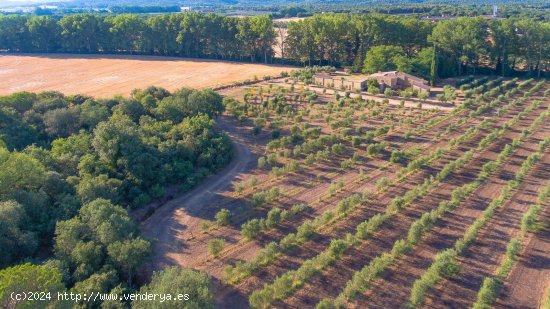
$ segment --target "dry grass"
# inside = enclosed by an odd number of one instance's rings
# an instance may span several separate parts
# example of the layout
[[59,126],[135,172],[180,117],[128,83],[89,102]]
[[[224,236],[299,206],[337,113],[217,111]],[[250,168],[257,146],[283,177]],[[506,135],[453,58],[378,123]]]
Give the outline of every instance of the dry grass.
[[141,88],[153,85],[173,90],[183,87],[202,88],[207,88],[230,84],[234,82],[256,77],[261,78],[265,75],[277,75],[282,71],[291,69],[290,67],[206,60],[185,59],[181,58],[146,56],[86,55],[48,54],[34,54],[30,55],[0,55],[0,96],[20,91],[33,91],[56,90],[68,94],[84,94],[102,97],[107,97],[118,94],[127,95],[135,88]]

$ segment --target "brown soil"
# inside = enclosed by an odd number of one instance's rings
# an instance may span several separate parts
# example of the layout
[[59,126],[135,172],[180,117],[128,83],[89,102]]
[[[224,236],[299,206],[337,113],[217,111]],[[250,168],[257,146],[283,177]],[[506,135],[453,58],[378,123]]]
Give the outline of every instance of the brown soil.
[[[147,274],[166,265],[178,265],[203,269],[219,280],[224,266],[237,260],[249,260],[258,252],[259,244],[264,244],[271,240],[284,237],[285,234],[296,228],[297,222],[291,222],[274,232],[261,238],[256,242],[242,243],[238,228],[243,221],[233,222],[232,226],[208,230],[207,234],[201,231],[200,224],[206,220],[212,220],[215,213],[222,207],[232,209],[247,202],[240,196],[236,198],[227,194],[237,180],[249,177],[263,144],[258,141],[252,141],[249,127],[243,129],[232,120],[222,117],[220,124],[220,129],[231,130],[230,134],[236,145],[237,154],[233,163],[190,192],[167,203],[142,224],[143,234],[156,240],[154,258],[147,270]],[[293,193],[279,206],[283,208],[301,202],[312,202],[325,193],[330,181],[313,186],[305,185],[307,180],[315,177],[314,171],[307,173],[302,171],[299,175],[294,175],[274,181],[280,187],[285,188],[284,192],[291,192],[297,188],[301,190],[298,194]],[[212,259],[206,255],[206,242],[213,237],[225,238],[227,245],[220,259]],[[338,179],[348,180],[356,178],[359,173],[355,170],[344,173],[338,168],[331,167],[332,163],[326,166],[321,165],[316,168],[317,172],[336,174]],[[317,215],[329,207],[335,205],[336,201],[346,196],[345,191],[318,205],[309,216],[301,217],[299,222]],[[368,171],[376,171],[376,167],[386,163],[380,159],[373,159],[362,166]],[[382,175],[390,176],[399,166],[390,166]],[[247,302],[245,298],[239,298],[234,295],[230,301]],[[382,173],[379,169],[376,174],[368,174],[374,179],[381,177]],[[405,143],[411,146],[419,142],[415,138]],[[398,136],[397,130],[386,137],[392,139]],[[258,145],[252,152],[246,148],[251,144]],[[231,291],[231,287],[217,286],[226,292]],[[429,145],[430,139],[418,139]],[[267,180],[269,187],[275,183]],[[353,189],[362,184],[354,184]],[[423,122],[419,119],[418,126]],[[225,304],[232,303],[224,300]]]
[[[255,257],[261,247],[271,241],[278,241],[306,220],[311,219],[332,208],[342,199],[354,193],[360,193],[367,189],[374,191],[374,182],[381,177],[393,178],[400,166],[396,164],[379,169],[388,163],[389,153],[377,158],[364,158],[362,149],[360,163],[352,168],[342,169],[338,163],[350,157],[354,150],[346,141],[346,154],[326,162],[319,162],[310,167],[303,166],[300,172],[272,178],[267,171],[256,169],[257,156],[263,155],[269,132],[262,133],[262,137],[254,139],[250,133],[251,123],[244,125],[224,116],[219,127],[228,131],[235,142],[236,157],[231,165],[210,178],[193,190],[168,202],[143,223],[142,229],[145,235],[157,239],[154,258],[146,273],[169,265],[177,265],[204,270],[214,277],[214,290],[217,306],[221,308],[242,308],[248,306],[248,295],[288,270],[298,268],[305,259],[313,257],[326,248],[331,239],[343,237],[348,232],[354,232],[357,224],[382,211],[392,198],[402,194],[442,168],[445,163],[457,158],[475,145],[487,132],[480,133],[470,141],[447,154],[429,167],[416,172],[378,196],[374,201],[355,210],[346,218],[315,235],[313,239],[289,254],[284,254],[272,264],[261,268],[253,275],[235,286],[224,285],[220,280],[223,268],[238,261],[248,261]],[[496,158],[496,153],[515,136],[507,136],[497,140],[497,145],[490,150],[476,155],[474,163],[450,178],[430,195],[416,202],[383,226],[373,239],[365,242],[352,250],[332,268],[315,277],[293,296],[276,306],[306,308],[314,306],[321,298],[336,296],[354,271],[359,269],[378,253],[389,249],[395,240],[403,236],[411,222],[424,212],[436,206],[438,201],[446,199],[454,187],[470,180],[483,163]],[[207,220],[213,220],[215,213],[222,208],[233,210],[243,209],[252,193],[277,186],[287,195],[272,206],[288,209],[294,204],[307,203],[313,206],[311,211],[299,215],[276,228],[260,234],[256,240],[245,242],[240,234],[240,224],[253,217],[263,217],[267,209],[239,212],[229,227],[216,227],[203,231],[200,225]],[[421,154],[425,154],[439,147],[447,146],[450,139],[461,134],[469,127],[477,124],[495,111],[459,125],[460,116],[446,120],[424,133],[407,140],[400,138],[405,131],[412,128],[421,128],[427,119],[413,118],[414,113],[410,113],[413,123],[408,125],[399,125],[397,130],[379,139],[390,142],[390,149],[422,148]],[[206,255],[208,239],[222,238],[227,242],[220,258],[214,259]],[[255,189],[247,189],[238,195],[234,191],[235,184],[252,176],[256,177],[259,181]],[[325,197],[330,183],[342,179],[346,184],[345,189],[331,197]],[[308,119],[309,124],[321,127],[324,135],[332,133],[322,118]],[[223,89],[224,94],[239,97],[253,87]],[[371,128],[388,123],[375,118],[359,125]],[[522,109],[515,107],[499,119],[499,126]],[[325,102],[333,100],[333,96],[321,94],[318,101]],[[368,178],[361,181],[358,176],[360,166]],[[450,124],[455,126],[451,133],[441,135]],[[527,126],[520,121],[519,128]],[[514,133],[519,134],[519,129],[515,128]],[[325,196],[322,201],[318,201],[320,196]],[[390,114],[395,107],[390,107]]]
[[[542,162],[534,166],[530,174],[522,183],[510,201],[501,206],[487,225],[480,232],[476,240],[466,252],[458,260],[461,271],[457,276],[442,280],[429,294],[427,298],[426,307],[433,308],[446,308],[450,306],[461,307],[470,307],[475,301],[480,287],[485,277],[493,276],[501,261],[506,251],[506,246],[510,240],[519,231],[519,222],[523,214],[531,204],[535,203],[538,191],[550,177],[550,153],[543,157]],[[543,289],[538,294],[534,293],[532,288],[544,289],[544,284],[537,287],[533,286],[529,291],[529,296],[538,295],[542,296]],[[516,303],[512,308],[518,308]]]
[[[277,262],[256,274],[239,286],[239,290],[246,294],[255,289],[261,288],[263,282],[270,282],[277,276],[290,269],[298,267],[305,259],[316,255],[321,251],[328,246],[328,242],[334,237],[341,237],[347,232],[354,232],[354,227],[359,223],[376,213],[382,211],[394,196],[400,195],[423,181],[424,178],[431,174],[435,173],[437,169],[428,169],[403,183],[391,188],[366,207],[364,207],[351,214],[348,218],[331,229],[317,236],[310,242],[303,245],[297,250],[289,255],[283,255]],[[323,285],[319,284],[314,284],[315,291],[314,295],[307,295],[316,298],[323,294],[318,290],[323,289]],[[329,279],[333,284],[328,285],[328,289],[338,285],[338,281],[331,277]],[[447,158],[439,163],[441,168],[451,158]],[[443,139],[439,142],[444,145],[449,140]],[[464,147],[459,151],[464,152],[470,148]],[[438,130],[435,129],[426,135]],[[454,156],[458,157],[455,151]],[[387,230],[392,231],[393,227]],[[380,233],[386,236],[388,234]],[[399,222],[398,218],[395,222]],[[332,289],[333,291],[338,289]]]
[[0,59],[0,76],[3,80],[0,84],[0,96],[20,91],[37,91],[53,90],[60,91],[66,94],[84,94],[99,97],[110,97],[118,94],[126,96],[135,88],[144,88],[151,85],[162,87],[172,91],[182,87],[199,88],[210,88],[229,84],[247,79],[251,80],[256,76],[261,79],[264,75],[277,76],[282,71],[289,71],[290,67],[271,65],[255,64],[198,59],[189,59],[169,57],[118,55],[85,55],[63,54],[1,54]]
[[[450,176],[445,182],[424,198],[415,202],[388,223],[377,233],[372,241],[368,241],[355,248],[333,267],[329,268],[293,296],[284,302],[291,307],[311,306],[325,297],[335,297],[354,273],[376,256],[391,249],[394,241],[404,236],[413,220],[418,219],[422,213],[436,207],[440,201],[448,200],[453,189],[461,184],[472,181],[482,165],[490,160],[495,159],[498,153],[506,143],[510,142],[514,136],[504,136],[491,149],[480,154],[464,169]],[[427,258],[424,250],[420,245],[418,251],[414,250],[405,260],[407,265],[399,265],[395,267],[402,276],[395,275],[393,267],[383,275],[381,279],[372,284],[372,289],[358,299],[354,304],[359,308],[368,303],[369,307],[394,308],[402,306],[406,301],[408,289],[402,288],[410,282],[412,286],[414,273],[413,269],[429,266],[429,262],[421,262]],[[473,220],[480,211],[476,207],[482,207],[483,201],[489,201],[496,192],[490,189],[478,191],[482,194],[473,200],[474,214],[457,214],[448,219],[448,224],[452,229],[442,228],[442,232],[434,234],[442,236],[445,241],[452,243],[452,234],[460,235],[460,230],[467,227],[468,218]],[[436,253],[443,244],[429,242]],[[463,147],[462,151],[469,150],[475,143]],[[527,127],[530,121],[524,121],[523,126]],[[515,135],[519,135],[521,131],[515,131]]]
[[[529,235],[527,239],[524,243],[524,249],[505,282],[501,290],[501,295],[495,304],[495,308],[542,308],[542,303],[545,291],[550,285],[550,227],[547,222],[550,222],[550,207],[547,203],[538,219],[547,225],[543,229]],[[550,177],[546,173],[546,179],[540,181],[545,183]]]

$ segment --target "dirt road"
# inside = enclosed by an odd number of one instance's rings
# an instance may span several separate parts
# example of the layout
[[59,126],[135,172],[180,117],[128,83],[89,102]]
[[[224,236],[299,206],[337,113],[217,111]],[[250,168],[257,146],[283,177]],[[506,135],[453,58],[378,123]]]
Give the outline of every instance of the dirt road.
[[201,223],[207,220],[212,220],[221,202],[232,197],[222,194],[229,189],[233,183],[242,177],[243,173],[256,167],[257,155],[254,149],[250,149],[243,141],[244,132],[231,122],[235,121],[222,116],[218,121],[219,127],[227,132],[233,141],[234,148],[233,159],[229,165],[204,181],[192,190],[169,201],[158,209],[141,224],[141,231],[144,236],[155,241],[152,260],[146,268],[146,272],[150,275],[151,271],[158,270],[170,265],[178,265],[184,267],[192,267],[194,259],[193,254],[202,251],[206,254],[206,243],[187,241],[194,238],[201,233]]

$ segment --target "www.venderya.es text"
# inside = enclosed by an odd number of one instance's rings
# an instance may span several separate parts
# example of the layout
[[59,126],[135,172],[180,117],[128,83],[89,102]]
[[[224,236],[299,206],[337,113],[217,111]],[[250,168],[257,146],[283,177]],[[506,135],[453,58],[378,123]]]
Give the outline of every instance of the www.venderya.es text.
[[56,297],[58,301],[91,302],[112,300],[129,301],[157,301],[162,303],[172,301],[188,301],[190,298],[189,294],[177,293],[178,294],[162,293],[125,293],[121,294],[111,293],[101,293],[95,292],[85,293],[63,292],[52,293],[50,292],[13,292],[10,298],[14,301],[50,301]]

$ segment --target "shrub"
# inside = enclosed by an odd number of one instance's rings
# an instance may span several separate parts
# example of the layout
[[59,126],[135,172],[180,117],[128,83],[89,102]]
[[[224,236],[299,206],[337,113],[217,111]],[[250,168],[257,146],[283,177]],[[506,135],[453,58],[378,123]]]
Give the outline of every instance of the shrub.
[[211,239],[208,243],[208,253],[216,258],[223,249],[225,243],[223,239],[213,238],[215,239]]
[[266,227],[269,228],[273,228],[277,225],[282,221],[282,213],[281,209],[277,208],[272,208],[268,213],[266,221]]
[[223,226],[227,225],[230,223],[231,213],[229,210],[225,209],[221,209],[220,211],[216,213],[215,217],[216,221],[217,224]]
[[291,215],[295,215],[308,209],[308,205],[304,204],[295,204],[297,205],[293,205],[290,211]]
[[266,165],[266,161],[265,157],[261,157],[259,158],[258,159],[258,168],[263,169]]
[[252,196],[251,202],[253,207],[260,207],[266,204],[266,203],[270,203],[276,201],[281,195],[279,188],[275,187],[274,188],[256,193]]
[[302,225],[298,227],[296,235],[297,238],[305,240],[309,239],[313,234],[314,232],[314,228],[310,221],[307,221],[302,224]]
[[401,150],[395,150],[391,152],[390,162],[395,163],[403,163],[407,161],[408,160],[408,156],[405,151]]
[[376,181],[376,186],[377,190],[382,190],[390,184],[392,182],[386,177],[382,177]]
[[340,257],[347,249],[348,248],[348,244],[343,240],[339,239],[332,239],[328,249],[331,255],[336,258]]
[[257,126],[254,126],[252,132],[253,135],[256,136],[260,134],[261,132],[261,127]]
[[531,205],[527,211],[526,211],[521,220],[521,230],[524,232],[532,232],[536,231],[537,225],[536,217],[537,217],[540,212],[540,206],[538,205]]
[[475,309],[479,309],[490,308],[492,303],[495,301],[497,296],[500,289],[500,282],[494,278],[486,277],[484,280],[482,285],[477,295],[477,299],[472,308]]
[[253,292],[249,298],[249,302],[252,308],[269,308],[273,301],[273,288],[270,286],[261,290],[257,290]]
[[260,220],[258,219],[251,219],[243,224],[241,227],[241,235],[247,239],[248,240],[252,240],[261,230]]
[[278,161],[278,154],[276,153],[272,153],[268,155],[267,162],[272,166],[276,165]]
[[387,145],[388,144],[383,143],[379,143],[377,144],[370,144],[367,148],[367,153],[369,156],[373,156],[379,153],[385,149]]

